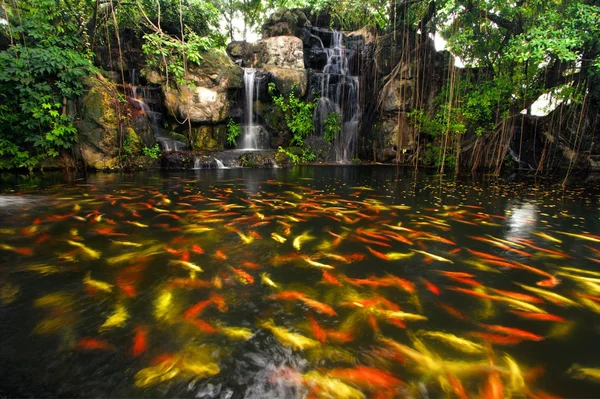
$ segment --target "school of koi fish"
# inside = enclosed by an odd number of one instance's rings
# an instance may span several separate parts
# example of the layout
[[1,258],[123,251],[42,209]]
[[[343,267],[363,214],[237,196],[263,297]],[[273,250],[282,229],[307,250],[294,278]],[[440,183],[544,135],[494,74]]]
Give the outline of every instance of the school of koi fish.
[[[449,182],[438,187],[425,179],[419,189],[434,192],[428,200],[419,200],[413,190],[401,198],[367,185],[345,185],[332,179],[318,182],[312,177],[260,180],[255,188],[248,188],[241,177],[199,184],[192,174],[148,179],[145,183],[73,184],[25,193],[38,200],[23,205],[17,212],[0,212],[0,316],[6,335],[0,341],[0,356],[17,358],[20,351],[45,352],[77,375],[76,367],[96,367],[96,379],[102,380],[103,366],[120,375],[118,386],[85,392],[91,396],[179,396],[211,397],[374,398],[520,398],[543,399],[592,395],[600,382],[600,359],[586,354],[585,342],[593,342],[600,333],[593,324],[600,313],[600,236],[580,227],[597,225],[598,211],[593,206],[578,218],[543,195],[529,201],[508,199],[499,207],[489,200],[496,194]],[[0,373],[4,381],[11,368],[20,369],[16,359]],[[13,322],[27,314],[29,323]],[[443,202],[438,190],[447,193]]]

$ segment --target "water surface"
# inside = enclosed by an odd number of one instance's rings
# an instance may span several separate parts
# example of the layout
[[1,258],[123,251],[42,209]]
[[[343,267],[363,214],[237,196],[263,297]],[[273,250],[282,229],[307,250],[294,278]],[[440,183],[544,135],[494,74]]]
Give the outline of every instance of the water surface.
[[[600,225],[596,192],[586,187],[564,190],[552,184],[485,177],[453,179],[389,167],[323,166],[268,170],[237,169],[172,173],[151,172],[132,175],[94,175],[68,184],[49,178],[3,180],[0,197],[0,323],[3,331],[0,341],[0,395],[35,397],[145,397],[258,398],[345,397],[360,397],[359,391],[367,397],[460,397],[460,385],[468,397],[487,396],[491,385],[502,384],[505,396],[542,398],[542,392],[565,397],[591,397],[598,392],[597,380],[581,368],[600,368],[600,360],[595,351],[600,332]],[[309,340],[302,350],[277,334],[299,334]],[[477,349],[469,351],[440,332],[471,341]],[[437,366],[424,370],[426,360]]]

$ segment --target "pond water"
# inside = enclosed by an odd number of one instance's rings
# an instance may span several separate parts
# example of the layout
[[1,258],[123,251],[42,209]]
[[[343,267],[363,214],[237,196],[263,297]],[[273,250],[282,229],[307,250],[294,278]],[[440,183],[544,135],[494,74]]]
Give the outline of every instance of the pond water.
[[5,180],[0,187],[0,396],[39,397],[357,398],[522,397],[591,397],[600,392],[600,357],[596,351],[600,330],[600,217],[596,193],[588,188],[570,188],[489,177],[450,179],[389,167],[322,166],[264,170],[241,169],[125,175],[90,175],[86,180],[64,183],[47,178],[36,180]]

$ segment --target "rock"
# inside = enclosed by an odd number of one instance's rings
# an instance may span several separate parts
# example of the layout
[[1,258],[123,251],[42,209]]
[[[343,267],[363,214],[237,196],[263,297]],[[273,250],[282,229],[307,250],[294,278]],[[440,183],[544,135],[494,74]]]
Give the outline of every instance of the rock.
[[195,87],[186,84],[180,85],[171,81],[168,87],[163,84],[164,104],[170,114],[180,120],[184,120],[189,117],[192,122],[199,123],[210,123],[223,122],[230,116],[229,112],[231,107],[235,90],[243,88],[243,70],[230,59],[222,50],[213,49],[202,54],[201,66],[190,63],[186,80],[194,83]]
[[255,112],[263,123],[265,127],[271,134],[271,146],[275,148],[286,145],[290,141],[292,137],[287,128],[287,125],[282,111],[277,105],[270,102],[256,101],[255,104]]
[[293,36],[302,37],[304,32],[303,28],[310,26],[310,24],[303,10],[299,9],[280,9],[270,15],[262,27],[261,31],[264,38],[279,36]]
[[394,80],[388,85],[383,99],[382,108],[383,112],[395,112],[399,111],[406,112],[410,112],[413,101],[413,95],[415,80],[413,79],[398,79],[400,78]]
[[379,152],[377,161],[382,162],[391,162],[395,160],[396,158],[397,151],[392,147],[385,147]]
[[306,94],[307,86],[307,71],[303,69],[297,69],[283,68],[270,65],[267,65],[264,70],[270,73],[278,91],[285,96],[288,96],[294,86],[296,87],[296,95],[302,97]]
[[[119,157],[120,153],[119,148],[121,129],[132,154],[122,161],[137,163],[145,163],[141,160],[137,160],[135,156],[141,156],[144,147],[152,147],[155,143],[150,122],[143,111],[132,109],[128,104],[124,104],[119,101],[117,96],[118,92],[115,83],[99,77],[89,79],[86,83],[88,90],[82,99],[80,116],[76,126],[78,130],[78,144],[75,148],[86,166],[97,170],[118,168],[122,163]],[[118,114],[125,116],[125,121],[119,126]]]
[[304,69],[304,57],[303,44],[302,40],[297,37],[291,36],[278,36],[264,39],[258,41],[254,44],[255,62],[251,65],[260,68],[266,65],[271,65],[285,68],[300,69]]
[[305,147],[309,149],[314,153],[316,157],[314,161],[317,162],[331,162],[335,161],[335,153],[332,144],[328,143],[323,137],[315,136],[310,136],[303,140]]
[[227,53],[234,61],[247,59],[253,52],[253,45],[245,41],[233,41],[227,46],[226,51]]
[[158,85],[162,85],[164,81],[164,78],[156,71],[149,69],[143,69],[142,73],[147,82],[151,84]]
[[205,126],[193,127],[191,135],[192,139],[192,149],[203,151],[212,151],[223,150],[225,147],[227,135],[227,125],[203,125]]

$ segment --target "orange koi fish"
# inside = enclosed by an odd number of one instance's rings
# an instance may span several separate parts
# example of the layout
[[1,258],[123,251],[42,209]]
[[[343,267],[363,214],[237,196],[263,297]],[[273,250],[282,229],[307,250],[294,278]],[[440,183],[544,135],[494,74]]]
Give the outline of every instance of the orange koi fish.
[[342,381],[351,383],[359,387],[377,391],[394,389],[404,385],[402,381],[396,378],[389,372],[365,366],[357,366],[350,369],[341,369],[341,368],[330,370],[327,373],[329,377],[338,379]]
[[316,339],[322,343],[326,343],[327,336],[326,331],[320,326],[315,318],[310,315],[308,315],[308,320],[311,326],[313,335]]
[[225,260],[227,259],[227,255],[222,251],[221,250],[217,250],[215,253],[215,257],[219,260]]
[[194,243],[191,247],[191,250],[196,253],[199,254],[204,254],[204,250],[199,245],[195,244]]
[[536,297],[526,294],[515,292],[496,289],[492,289],[496,292],[502,295],[521,301],[531,303],[543,303],[544,301],[540,298]]
[[194,320],[189,320],[191,324],[192,324],[196,327],[202,332],[208,334],[213,334],[218,332],[219,330],[213,326],[211,324],[199,319],[192,319]]
[[332,316],[336,316],[337,312],[330,306],[321,302],[311,299],[307,297],[302,297],[304,298],[300,298],[300,299],[304,304],[320,313],[327,314],[325,315]]
[[371,247],[367,246],[367,250],[368,249],[370,253],[379,258],[388,261],[392,260],[385,254],[372,249]]
[[133,338],[132,356],[136,357],[139,356],[145,352],[147,348],[147,338],[148,332],[146,326],[139,326],[135,328],[135,334]]
[[222,296],[214,292],[210,294],[209,299],[211,299],[220,312],[226,312],[228,309],[228,307],[223,296]]
[[365,243],[370,244],[386,247],[391,247],[391,245],[387,243],[373,240],[362,237],[357,235],[355,238],[360,241]]
[[208,288],[213,286],[213,283],[208,281],[198,279],[180,278],[174,278],[169,280],[168,287],[173,288],[177,287],[184,288]]
[[260,269],[261,267],[259,264],[247,261],[244,261],[240,263],[240,265],[248,269],[255,270]]
[[209,299],[201,301],[197,303],[184,312],[183,317],[184,319],[189,320],[193,319],[200,313],[208,306],[213,303],[213,299]]
[[231,266],[232,271],[236,273],[239,277],[240,276],[244,283],[245,282],[247,284],[252,284],[254,283],[254,279],[250,274],[245,271],[244,270],[232,267]]
[[427,280],[423,278],[421,278],[421,281],[426,288],[427,289],[432,293],[436,295],[440,295],[440,289],[435,285]]
[[110,344],[103,340],[99,340],[94,338],[80,338],[76,344],[76,348],[83,350],[109,350],[114,349],[114,346]]
[[502,335],[498,334],[489,333],[481,332],[471,332],[467,334],[469,335],[478,338],[486,342],[501,345],[514,345],[519,343],[523,341],[523,339],[519,337]]
[[527,331],[515,328],[502,326],[498,325],[492,325],[481,323],[479,323],[480,326],[488,330],[503,334],[520,338],[524,340],[540,341],[544,339],[544,337]]
[[323,271],[323,281],[330,284],[338,286],[340,286],[342,285],[340,281],[337,278],[326,271]]
[[556,315],[528,312],[512,310],[508,310],[512,313],[520,317],[527,319],[534,320],[548,321],[559,322],[566,322],[567,320],[562,317]]

